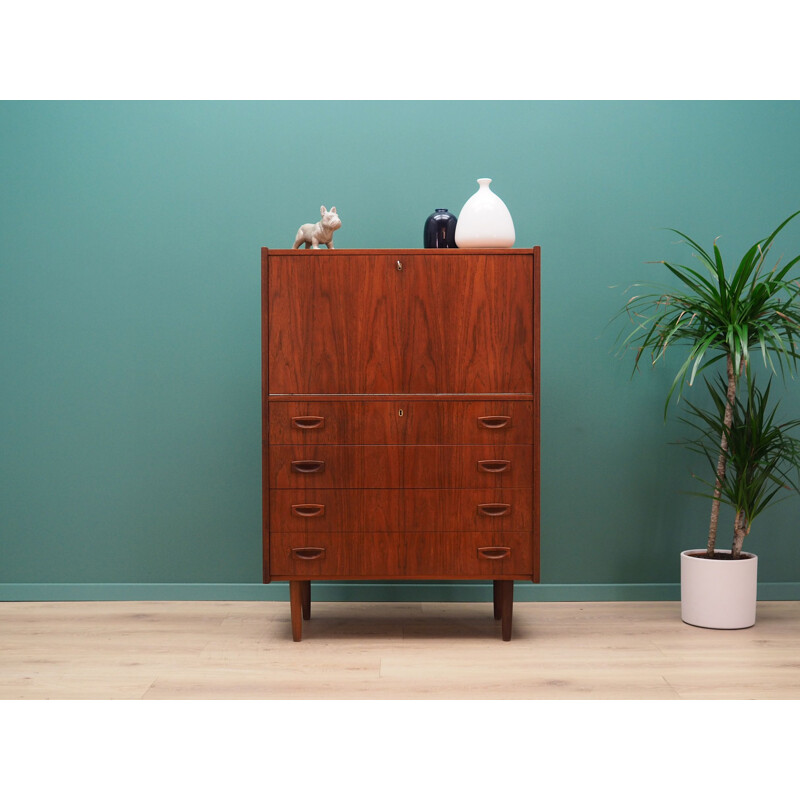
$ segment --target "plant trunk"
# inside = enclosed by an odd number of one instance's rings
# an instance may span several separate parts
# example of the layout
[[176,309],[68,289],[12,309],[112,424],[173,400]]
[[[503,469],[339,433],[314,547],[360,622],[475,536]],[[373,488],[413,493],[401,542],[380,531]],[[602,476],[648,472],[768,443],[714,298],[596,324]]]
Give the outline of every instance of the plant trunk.
[[737,512],[734,525],[734,537],[731,556],[735,559],[740,557],[743,546],[744,539],[748,532],[748,523],[746,515],[744,511],[741,510]]
[[[715,548],[717,530],[720,505],[720,488],[726,473],[728,447],[727,436],[723,430],[720,445],[720,452],[718,461],[715,486],[712,505],[707,547],[707,555],[713,556]],[[733,412],[736,395],[737,378],[734,368],[732,355],[728,353],[727,358],[727,370],[728,384],[724,417],[724,426],[726,430],[730,428],[733,418]]]

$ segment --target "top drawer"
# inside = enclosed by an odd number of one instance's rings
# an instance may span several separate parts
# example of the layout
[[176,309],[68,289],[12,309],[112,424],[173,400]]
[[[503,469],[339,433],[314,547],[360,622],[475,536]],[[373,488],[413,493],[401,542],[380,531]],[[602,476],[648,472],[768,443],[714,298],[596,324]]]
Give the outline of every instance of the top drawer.
[[268,406],[269,443],[274,444],[534,444],[533,402],[524,400],[448,401],[298,401],[269,399]]

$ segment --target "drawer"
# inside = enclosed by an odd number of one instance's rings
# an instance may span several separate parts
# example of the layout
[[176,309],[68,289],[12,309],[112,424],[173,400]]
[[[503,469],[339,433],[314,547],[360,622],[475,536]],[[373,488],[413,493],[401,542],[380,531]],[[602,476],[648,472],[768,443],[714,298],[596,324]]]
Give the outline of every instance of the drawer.
[[411,445],[403,447],[403,487],[409,489],[440,488],[444,489],[495,488],[531,488],[533,484],[533,448],[529,445],[480,445],[448,446]]
[[440,489],[411,489],[404,491],[404,530],[409,532],[470,531],[530,531],[532,524],[532,491],[525,489]]
[[279,489],[270,491],[270,527],[272,531],[374,531],[378,530],[403,531],[403,491],[387,489],[312,489],[305,490]]
[[532,491],[528,489],[335,489],[302,490],[279,489],[270,491],[270,530],[277,532],[346,531],[431,532],[469,530],[474,531],[531,531],[533,518]]
[[403,446],[367,445],[272,445],[269,450],[270,487],[279,489],[300,488],[403,488]]
[[532,447],[527,445],[478,445],[456,446],[417,445],[272,445],[269,452],[270,488],[530,488],[532,484]]
[[476,532],[420,533],[389,533],[359,532],[355,533],[272,533],[270,540],[270,559],[271,575],[274,580],[298,578],[321,579],[375,579],[390,578],[435,579],[499,578],[531,579],[533,567],[531,535],[522,531],[503,534]]
[[408,400],[374,401],[348,400],[296,401],[268,398],[269,444],[436,444],[449,445],[480,444],[533,444],[533,402],[526,400]]

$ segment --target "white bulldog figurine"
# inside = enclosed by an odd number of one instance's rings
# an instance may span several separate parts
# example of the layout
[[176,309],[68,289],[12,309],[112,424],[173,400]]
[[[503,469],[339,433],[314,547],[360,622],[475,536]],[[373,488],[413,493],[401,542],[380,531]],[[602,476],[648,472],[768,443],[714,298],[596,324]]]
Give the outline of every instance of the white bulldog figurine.
[[340,228],[342,224],[334,205],[329,212],[323,204],[320,211],[321,217],[320,222],[304,224],[299,229],[292,249],[299,249],[304,242],[307,249],[319,249],[319,244],[325,244],[328,249],[335,249],[332,240],[334,231]]

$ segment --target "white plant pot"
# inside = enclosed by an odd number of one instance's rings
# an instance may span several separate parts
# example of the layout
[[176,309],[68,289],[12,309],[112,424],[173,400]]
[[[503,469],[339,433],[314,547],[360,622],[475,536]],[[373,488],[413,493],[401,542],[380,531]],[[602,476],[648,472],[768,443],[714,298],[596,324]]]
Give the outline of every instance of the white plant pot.
[[512,218],[505,204],[489,187],[491,179],[483,178],[478,180],[479,190],[468,199],[458,215],[455,233],[455,242],[459,248],[511,248],[515,241],[515,231]]
[[[705,553],[704,549],[683,551],[680,556],[681,572],[681,614],[683,622],[700,627],[718,629],[739,629],[754,626],[756,617],[757,583],[757,556],[743,552],[741,558],[736,560],[720,560],[692,557],[698,553]],[[719,553],[730,553],[730,550],[718,550]]]

